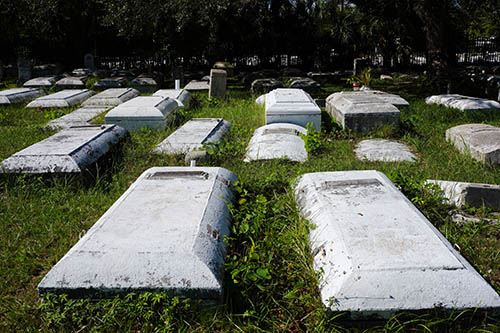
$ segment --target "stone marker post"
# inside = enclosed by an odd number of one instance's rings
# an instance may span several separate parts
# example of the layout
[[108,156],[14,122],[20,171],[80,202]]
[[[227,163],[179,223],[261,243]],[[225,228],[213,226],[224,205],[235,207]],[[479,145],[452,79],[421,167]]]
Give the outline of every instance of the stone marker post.
[[367,62],[366,59],[360,58],[355,58],[353,64],[353,75],[356,76],[360,74],[367,66]]
[[210,73],[209,98],[213,97],[221,99],[224,99],[225,97],[226,88],[227,74],[225,70],[212,69]]
[[177,90],[181,89],[180,86],[181,86],[180,81],[180,79],[176,79],[175,82],[175,89]]
[[32,78],[32,68],[31,61],[28,59],[23,57],[19,57],[17,62],[18,68],[18,82],[22,84]]
[[95,57],[91,54],[89,53],[84,55],[84,68],[87,68],[93,70],[95,69],[94,58]]

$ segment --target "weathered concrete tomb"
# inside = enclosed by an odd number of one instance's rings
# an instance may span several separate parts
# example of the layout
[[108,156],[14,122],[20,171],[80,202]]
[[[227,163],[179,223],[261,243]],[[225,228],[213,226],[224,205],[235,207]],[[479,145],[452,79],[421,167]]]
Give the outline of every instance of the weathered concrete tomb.
[[103,125],[99,126],[93,126],[75,127],[64,130],[50,137],[24,149],[14,154],[0,163],[0,173],[54,174],[55,173],[81,173],[109,151],[111,147],[117,144],[127,133],[124,129],[114,125]]
[[209,89],[209,81],[207,80],[191,80],[184,88],[185,90],[192,91],[208,91]]
[[56,87],[60,88],[61,89],[81,89],[85,88],[86,81],[88,80],[88,76],[69,76],[61,79],[56,82]]
[[454,145],[461,153],[468,153],[475,159],[483,163],[500,164],[500,128],[491,125],[481,124],[465,124],[450,128],[446,132],[446,139],[454,144]]
[[130,82],[130,87],[136,89],[142,93],[152,93],[156,91],[161,86],[163,79],[163,74],[155,72],[151,73],[144,73],[140,75],[134,79]]
[[162,89],[157,91],[152,95],[155,96],[160,96],[165,98],[166,97],[173,99],[177,102],[179,108],[187,108],[189,105],[191,98],[191,96],[188,90],[182,89]]
[[48,76],[46,77],[39,77],[31,79],[27,81],[23,84],[24,87],[37,88],[41,88],[48,89],[55,85],[55,84],[60,78],[60,76]]
[[224,238],[230,231],[230,214],[226,203],[232,200],[231,186],[237,179],[233,173],[223,168],[205,167],[155,167],[145,171],[59,262],[51,269],[38,286],[39,293],[64,293],[73,297],[90,296],[97,297],[141,291],[166,291],[169,295],[184,298],[201,299],[207,303],[221,303],[223,296],[223,266],[226,248]]
[[106,107],[83,107],[76,110],[61,117],[55,119],[46,124],[46,127],[53,129],[64,129],[77,126],[81,126],[79,127],[90,125],[91,120],[104,112],[109,109]]
[[349,312],[351,320],[364,319],[386,319],[401,311],[431,310],[437,308],[447,311],[477,308],[495,315],[500,312],[500,296],[444,237],[382,173],[375,171],[343,171],[306,174],[298,178],[295,192],[300,214],[314,224],[309,236],[315,271],[321,271],[320,292],[323,304],[334,311]]
[[20,103],[45,95],[45,93],[42,89],[30,88],[14,88],[0,91],[0,105],[8,105],[13,104]]
[[171,154],[182,154],[202,147],[204,143],[216,143],[229,133],[232,125],[231,123],[220,118],[196,118],[190,120],[174,132],[157,146],[154,150],[156,152]]
[[106,124],[116,124],[130,131],[138,131],[142,128],[157,130],[165,129],[172,118],[178,106],[177,102],[173,99],[156,96],[138,96],[114,108],[106,114],[105,118]]
[[370,131],[386,125],[390,125],[399,128],[400,124],[400,112],[398,108],[392,104],[388,102],[388,98],[384,99],[373,93],[361,91],[343,91],[343,92],[331,94],[326,101],[326,108],[328,113],[345,129],[363,132]]
[[380,139],[372,139],[370,140],[364,140],[358,143],[355,153],[358,159],[362,160],[390,162],[400,162],[405,161],[414,162],[417,158],[409,149],[405,144],[393,141]]
[[265,160],[282,158],[286,158],[292,161],[305,162],[308,157],[303,140],[300,135],[307,135],[306,129],[300,126],[294,124],[280,123],[276,123],[263,126],[256,129],[248,145],[244,161],[247,162],[257,160]]
[[479,110],[500,109],[500,103],[496,102],[496,101],[472,97],[455,94],[450,94],[446,95],[434,95],[426,98],[425,100],[427,104],[436,104],[443,105],[447,107],[459,109],[463,111],[475,110]]
[[428,180],[427,183],[435,184],[440,187],[443,192],[443,196],[452,204],[458,207],[462,207],[466,206],[479,208],[483,206],[496,210],[500,210],[500,186],[495,184],[484,184],[463,182],[436,180]]
[[320,131],[321,121],[321,110],[316,104],[309,94],[300,89],[289,89],[276,89],[266,94],[265,105],[265,112],[266,124],[281,123],[288,123],[297,125],[305,128],[308,123],[312,123],[316,131]]
[[63,90],[56,93],[41,97],[29,103],[26,107],[31,108],[59,108],[70,107],[78,104],[84,101],[96,93],[92,91],[87,89],[70,89],[66,90]]
[[363,91],[363,92],[374,95],[375,96],[386,102],[395,106],[399,109],[405,108],[409,107],[409,103],[405,99],[398,95],[394,94],[392,94],[377,90],[370,90],[372,89],[368,90]]
[[128,80],[124,77],[111,77],[109,78],[105,78],[98,81],[94,86],[94,88],[100,89],[115,88],[122,88],[127,86]]
[[132,88],[110,88],[90,98],[82,103],[82,107],[103,107],[107,108],[119,105],[135,97],[139,96],[139,91]]

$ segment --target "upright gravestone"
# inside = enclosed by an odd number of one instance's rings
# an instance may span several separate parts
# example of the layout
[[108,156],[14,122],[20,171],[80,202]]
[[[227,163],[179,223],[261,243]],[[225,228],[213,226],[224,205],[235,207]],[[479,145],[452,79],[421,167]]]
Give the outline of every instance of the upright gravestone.
[[353,62],[353,75],[356,76],[360,75],[363,70],[367,67],[367,63],[366,59],[360,58],[355,58]]
[[223,99],[225,98],[226,88],[227,74],[225,70],[212,69],[210,73],[209,94],[209,98],[214,98]]
[[22,84],[32,78],[32,65],[30,60],[26,58],[20,57],[17,62],[18,68],[18,82]]
[[95,57],[91,54],[89,53],[84,55],[84,68],[87,68],[93,70],[95,69],[94,58]]

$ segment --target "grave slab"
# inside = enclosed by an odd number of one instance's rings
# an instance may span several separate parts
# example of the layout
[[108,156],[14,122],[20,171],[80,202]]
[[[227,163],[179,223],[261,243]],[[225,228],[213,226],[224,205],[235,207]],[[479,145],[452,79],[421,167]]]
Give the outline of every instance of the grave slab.
[[146,170],[59,262],[51,269],[38,286],[39,293],[65,293],[72,297],[91,296],[96,297],[144,291],[166,292],[173,297],[200,299],[208,303],[221,303],[223,296],[223,266],[226,249],[224,241],[230,230],[230,215],[226,202],[233,199],[231,185],[238,179],[233,173],[223,168],[205,167],[156,167]]
[[374,139],[372,140],[364,140],[358,143],[355,153],[358,159],[362,160],[390,162],[399,162],[406,161],[413,162],[417,160],[417,158],[409,149],[405,144],[388,140]]
[[229,133],[231,128],[232,124],[220,118],[196,118],[190,120],[174,132],[156,147],[153,151],[157,152],[171,154],[183,154],[198,148],[202,147],[204,143],[216,143]]
[[426,98],[425,100],[427,104],[437,104],[452,108],[455,108],[464,111],[483,110],[496,109],[500,109],[500,103],[496,102],[496,101],[467,96],[460,95],[456,94],[447,94],[443,95],[434,95]]
[[500,297],[497,293],[452,246],[444,237],[382,173],[375,171],[342,171],[305,174],[298,178],[295,190],[297,204],[302,217],[308,219],[315,227],[310,230],[309,238],[315,271],[321,271],[320,292],[323,304],[334,311],[349,312],[351,320],[368,319],[386,319],[401,311],[431,310],[437,308],[447,311],[479,308],[478,311],[487,311],[494,316],[500,314]]
[[91,120],[107,110],[107,107],[102,108],[96,107],[87,107],[83,108],[80,108],[70,113],[58,118],[51,121],[45,126],[52,129],[66,129],[71,127],[92,125],[90,123]]
[[398,108],[384,100],[373,94],[368,92],[361,92],[345,91],[343,92],[331,94],[326,101],[326,108],[328,113],[345,129],[364,132],[374,130],[382,126],[389,125],[393,126],[398,130],[400,123],[400,112]]
[[69,76],[61,79],[56,82],[56,87],[63,89],[81,89],[85,88],[85,84],[88,78],[88,76]]
[[109,77],[111,78],[107,78],[99,80],[94,86],[94,88],[104,89],[111,88],[121,88],[126,87],[128,80],[124,77]]
[[321,121],[321,110],[316,104],[309,94],[301,89],[292,89],[278,88],[266,94],[265,105],[265,110],[266,124],[281,123],[288,123],[297,125],[305,128],[308,123],[312,123],[316,130],[316,131],[320,131]]
[[103,107],[107,108],[119,105],[140,95],[138,91],[132,88],[110,88],[90,98],[82,103],[82,107]]
[[127,133],[124,129],[114,125],[101,125],[99,126],[91,126],[75,127],[64,130],[50,137],[24,149],[14,154],[0,163],[0,173],[25,173],[29,174],[64,173],[81,173],[111,149],[111,147],[119,142]]
[[25,101],[33,99],[46,94],[42,89],[30,88],[14,88],[0,91],[0,105],[7,105],[25,102]]
[[282,158],[286,158],[292,161],[303,162],[307,161],[308,155],[306,151],[304,142],[300,135],[306,135],[308,130],[298,125],[283,123],[276,123],[263,126],[256,129],[248,145],[244,161],[247,162],[258,160],[265,160]]
[[41,97],[29,103],[26,107],[31,108],[48,108],[57,107],[61,108],[66,107],[70,107],[78,104],[84,101],[96,93],[92,91],[87,89],[66,89],[68,90],[63,90],[56,93]]
[[165,129],[172,118],[178,106],[175,100],[158,96],[138,96],[114,108],[106,114],[105,118],[106,124],[116,124],[123,127],[131,132],[138,131],[142,128],[146,128],[154,130],[161,130]]
[[405,99],[398,95],[394,94],[392,94],[377,90],[367,90],[363,92],[365,92],[373,95],[379,98],[383,101],[387,103],[391,104],[395,106],[399,109],[407,108],[409,107],[409,103]]
[[475,159],[483,163],[500,164],[500,128],[491,125],[481,124],[466,124],[452,127],[446,131],[446,139],[451,142],[462,153],[471,155]]
[[188,90],[184,89],[164,89],[156,91],[153,95],[153,96],[157,96],[166,97],[173,99],[177,102],[179,108],[187,108],[189,105],[191,98],[191,96]]
[[496,210],[500,210],[500,186],[493,184],[486,184],[437,180],[428,180],[427,183],[437,184],[443,192],[443,196],[452,204],[460,208],[466,206],[475,207],[479,208],[483,206]]
[[60,79],[60,76],[47,76],[45,77],[40,77],[34,78],[29,80],[23,84],[23,87],[38,88],[43,88],[47,89],[55,85],[56,81]]
[[208,91],[209,89],[209,81],[204,80],[198,81],[200,80],[191,80],[184,88],[185,90],[190,91]]
[[130,87],[135,89],[141,92],[142,93],[152,93],[159,89],[159,84],[154,78],[141,75],[131,81],[130,83]]

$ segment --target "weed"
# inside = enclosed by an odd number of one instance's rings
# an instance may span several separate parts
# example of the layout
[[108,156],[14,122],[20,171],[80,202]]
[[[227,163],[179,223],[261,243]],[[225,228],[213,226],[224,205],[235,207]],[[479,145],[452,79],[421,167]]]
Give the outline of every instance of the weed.
[[315,154],[319,152],[321,147],[321,136],[319,131],[317,131],[312,123],[308,123],[306,126],[307,131],[306,135],[305,135],[301,133],[299,134],[302,139],[303,139],[305,146],[305,150],[310,154]]

